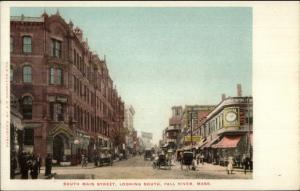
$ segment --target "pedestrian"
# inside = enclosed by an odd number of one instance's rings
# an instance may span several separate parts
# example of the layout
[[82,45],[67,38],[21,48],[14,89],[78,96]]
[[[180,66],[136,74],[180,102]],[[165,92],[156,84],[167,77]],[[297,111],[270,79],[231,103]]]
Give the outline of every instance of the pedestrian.
[[31,161],[33,161],[30,169],[30,174],[32,179],[37,179],[38,177],[39,172],[39,168],[38,163],[36,158],[35,158]]
[[233,165],[234,161],[233,163],[233,158],[234,157],[230,156],[228,158],[227,172],[229,174],[234,174],[232,173],[233,171]]
[[244,165],[244,174],[246,174],[247,169],[250,169],[250,158],[249,157],[245,157],[243,167]]
[[17,162],[18,164],[16,155],[13,151],[11,158],[11,162],[10,166],[11,164],[10,173],[10,178],[13,179],[15,178],[15,172],[17,168]]
[[28,179],[28,173],[30,165],[29,156],[26,152],[23,152],[21,158],[21,179]]
[[98,157],[97,152],[94,156],[94,164],[97,168],[98,164],[98,159],[99,161]]
[[87,164],[87,156],[86,158],[85,154],[82,154],[81,164],[83,168],[85,166],[86,168]]
[[42,160],[41,156],[38,154],[36,158],[36,160],[38,167],[38,173],[40,173],[41,166]]
[[45,176],[50,176],[51,175],[52,165],[52,158],[51,154],[48,154],[45,160]]
[[202,152],[200,156],[200,161],[202,164],[203,166],[204,164],[204,156]]

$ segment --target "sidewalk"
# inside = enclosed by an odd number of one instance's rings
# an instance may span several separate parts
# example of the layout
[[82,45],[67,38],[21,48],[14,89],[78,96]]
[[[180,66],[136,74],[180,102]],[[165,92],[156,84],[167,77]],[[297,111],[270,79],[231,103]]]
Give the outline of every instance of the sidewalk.
[[[56,175],[56,173],[52,173],[51,176],[45,176],[45,168],[41,168],[41,171],[39,175],[38,174],[38,179],[50,179]],[[15,175],[15,179],[21,179],[21,174],[19,173]],[[30,173],[28,173],[28,179],[31,179]]]
[[[196,171],[207,171],[222,172],[227,173],[227,166],[215,165],[214,165],[210,163],[204,163],[204,165],[200,163],[196,166]],[[238,168],[234,168],[233,171],[235,173],[244,174],[244,169]],[[172,168],[181,168],[181,166],[179,162],[175,162],[171,163],[173,164]],[[247,170],[246,173],[247,174],[251,174],[253,173],[249,171],[251,170]],[[185,166],[182,167],[185,169]]]

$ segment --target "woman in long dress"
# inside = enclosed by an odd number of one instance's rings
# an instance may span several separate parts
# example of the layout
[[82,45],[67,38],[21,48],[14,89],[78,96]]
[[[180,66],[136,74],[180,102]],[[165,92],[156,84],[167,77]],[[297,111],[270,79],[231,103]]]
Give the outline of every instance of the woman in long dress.
[[233,165],[234,161],[233,163],[233,157],[231,156],[228,157],[228,161],[227,170],[228,174],[234,174],[232,173],[233,171]]

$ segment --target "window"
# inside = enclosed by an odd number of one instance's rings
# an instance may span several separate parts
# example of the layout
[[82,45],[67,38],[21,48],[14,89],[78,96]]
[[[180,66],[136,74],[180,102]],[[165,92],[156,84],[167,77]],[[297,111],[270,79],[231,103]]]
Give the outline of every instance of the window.
[[54,75],[55,72],[54,67],[51,67],[50,70],[50,84],[54,84],[55,82],[54,78],[55,80],[55,73]]
[[62,103],[56,102],[50,102],[50,115],[52,120],[57,121],[64,121],[64,105]]
[[61,41],[60,41],[53,39],[52,38],[51,49],[51,56],[59,58],[61,58],[61,48],[62,50],[61,45]]
[[29,96],[25,96],[22,101],[22,110],[23,118],[26,119],[32,119],[32,98]]
[[62,85],[63,83],[63,74],[62,69],[58,68],[60,69],[57,69],[57,83],[55,84]]
[[13,80],[13,76],[14,72],[12,67],[10,67],[10,82],[14,81]]
[[62,104],[61,103],[57,103],[57,120],[60,121],[64,121],[64,108]]
[[53,68],[55,67],[51,67],[49,73],[50,77],[49,78],[49,84],[63,85],[61,84],[63,84],[63,73],[62,69],[58,68],[58,69]]
[[13,51],[13,43],[14,45],[13,41],[13,37],[10,37],[10,53],[14,52]]
[[30,83],[32,82],[32,75],[31,66],[24,66],[23,69],[23,82]]
[[30,129],[26,128],[24,130],[24,145],[34,145],[34,129]]
[[74,48],[73,55],[73,64],[76,65],[76,50]]
[[31,53],[32,51],[32,38],[29,36],[24,36],[23,39],[23,53]]

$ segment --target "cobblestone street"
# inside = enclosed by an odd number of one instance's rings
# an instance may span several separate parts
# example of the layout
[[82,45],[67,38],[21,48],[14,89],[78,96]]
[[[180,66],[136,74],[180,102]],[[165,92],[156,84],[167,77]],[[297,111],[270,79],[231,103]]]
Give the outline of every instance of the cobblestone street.
[[[225,167],[222,166],[209,164],[199,165],[198,166],[196,171],[188,170],[184,167],[182,171],[179,164],[180,163],[175,163],[170,170],[163,167],[160,169],[153,169],[152,165],[152,161],[146,161],[141,157],[137,156],[123,161],[118,161],[114,162],[113,166],[94,167],[93,163],[89,163],[87,167],[76,166],[64,167],[54,167],[51,172],[56,174],[55,178],[60,179],[80,179],[84,178],[89,179],[93,178],[96,179],[252,179],[252,173],[247,172],[247,174],[244,174],[241,169],[236,170],[231,174],[228,175]],[[39,178],[43,178],[44,171],[42,168],[42,172]]]

